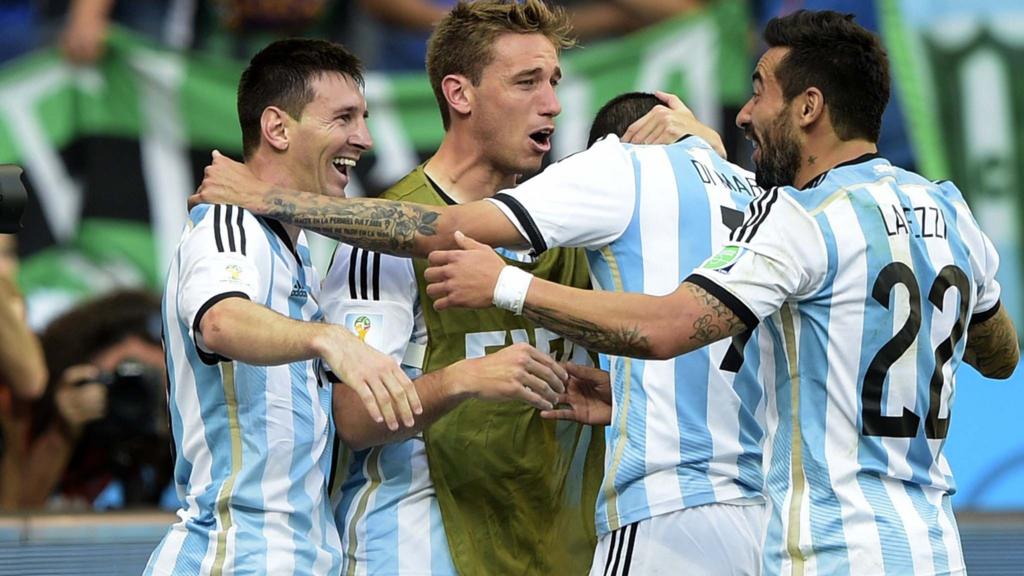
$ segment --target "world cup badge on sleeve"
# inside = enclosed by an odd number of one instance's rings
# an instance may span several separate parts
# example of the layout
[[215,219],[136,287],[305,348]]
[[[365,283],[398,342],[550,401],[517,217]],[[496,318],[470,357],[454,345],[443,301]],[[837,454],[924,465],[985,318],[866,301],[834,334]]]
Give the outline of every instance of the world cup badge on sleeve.
[[384,342],[384,319],[382,314],[374,314],[355,312],[346,314],[344,323],[345,327],[359,338],[363,342],[378,350],[382,349]]

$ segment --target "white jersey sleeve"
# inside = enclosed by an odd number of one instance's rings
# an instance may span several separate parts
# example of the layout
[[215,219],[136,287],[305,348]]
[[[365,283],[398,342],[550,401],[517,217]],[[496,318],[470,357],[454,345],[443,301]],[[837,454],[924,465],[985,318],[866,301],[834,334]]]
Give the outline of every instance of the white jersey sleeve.
[[538,254],[550,247],[581,247],[597,249],[609,244],[621,235],[631,220],[636,199],[636,186],[632,158],[628,149],[612,135],[592,145],[590,149],[568,157],[550,166],[541,173],[513,189],[503,190],[490,199],[502,210]]
[[828,261],[824,238],[812,217],[783,189],[775,188],[756,199],[748,207],[744,223],[734,231],[730,239],[717,254],[708,259],[686,279],[706,289],[724,303],[750,327],[779,309],[785,301],[801,299],[812,294],[822,285],[827,271]]
[[219,359],[204,347],[199,327],[203,316],[214,304],[228,297],[240,297],[260,302],[270,288],[270,279],[261,272],[257,263],[267,260],[270,248],[262,227],[253,215],[235,206],[216,205],[198,207],[191,212],[192,223],[180,245],[178,300],[178,316],[188,324],[189,333],[205,362]]
[[961,236],[968,245],[977,293],[973,314],[972,322],[983,321],[998,311],[1001,288],[996,278],[999,265],[999,256],[993,244],[981,229],[967,204],[962,201],[955,203],[957,214],[957,221]]
[[323,284],[322,303],[327,321],[344,326],[370,346],[389,355],[401,364],[410,342],[425,337],[425,329],[417,329],[418,290],[411,259],[385,255],[339,244]]

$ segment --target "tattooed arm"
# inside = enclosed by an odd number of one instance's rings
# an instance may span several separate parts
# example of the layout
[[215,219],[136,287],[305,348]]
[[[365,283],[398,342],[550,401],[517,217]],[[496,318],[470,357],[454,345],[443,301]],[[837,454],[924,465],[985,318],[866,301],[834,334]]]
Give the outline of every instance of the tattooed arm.
[[189,199],[190,206],[202,203],[238,205],[255,214],[266,216],[313,231],[360,248],[400,256],[425,257],[432,250],[455,248],[452,233],[460,230],[490,245],[521,248],[529,246],[517,229],[498,207],[487,201],[480,201],[454,206],[433,206],[376,199],[334,197],[288,189],[259,180],[246,166],[214,151],[212,163],[205,169],[203,181],[195,195]]
[[986,377],[1004,379],[1012,375],[1019,361],[1020,352],[1014,324],[1003,306],[999,305],[999,308],[994,315],[980,322],[972,322],[968,330],[967,341],[963,360],[974,367]]
[[[640,294],[584,290],[568,287],[534,277],[527,292],[523,313],[530,320],[594,351],[640,358],[671,358],[747,330],[745,323],[717,298],[695,284],[684,282],[671,294],[659,297]],[[457,242],[462,250],[435,252],[429,256],[431,267],[426,270],[427,292],[438,310],[454,307],[490,308],[497,279],[505,264],[491,249],[459,234]]]
[[639,294],[589,291],[570,288],[535,278],[531,284],[524,307],[524,315],[533,321],[594,351],[638,358],[669,359],[745,331],[748,327],[728,307],[701,287],[685,281],[671,294],[659,297]]

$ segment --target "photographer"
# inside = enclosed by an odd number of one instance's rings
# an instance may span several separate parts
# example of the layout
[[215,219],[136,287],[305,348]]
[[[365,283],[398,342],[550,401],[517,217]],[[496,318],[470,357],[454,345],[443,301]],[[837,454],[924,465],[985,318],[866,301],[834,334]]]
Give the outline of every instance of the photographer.
[[24,483],[22,504],[29,508],[46,507],[64,509],[90,508],[99,510],[139,505],[155,506],[170,480],[169,438],[167,434],[164,359],[160,339],[161,328],[159,302],[152,294],[136,291],[121,291],[87,302],[51,322],[41,338],[52,380],[34,416],[33,436]]

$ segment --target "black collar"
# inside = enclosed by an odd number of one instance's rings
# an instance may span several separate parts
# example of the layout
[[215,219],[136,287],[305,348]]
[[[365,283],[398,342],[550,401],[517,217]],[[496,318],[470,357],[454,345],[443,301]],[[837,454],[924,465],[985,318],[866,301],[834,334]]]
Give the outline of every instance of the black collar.
[[284,244],[300,266],[302,266],[302,262],[295,248],[292,243],[290,236],[280,221],[266,217],[258,216],[257,218],[274,233]]
[[424,170],[424,175],[427,180],[431,185],[435,191],[446,204],[450,206],[453,206],[459,203],[445,193],[441,188]]
[[827,176],[830,171],[838,168],[861,163],[876,159],[882,157],[876,153],[865,153],[865,154],[850,160],[841,163],[826,170],[810,180],[800,190],[804,190],[818,186]]

